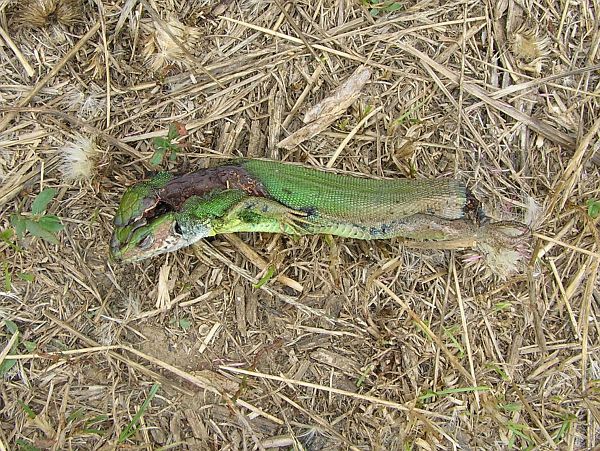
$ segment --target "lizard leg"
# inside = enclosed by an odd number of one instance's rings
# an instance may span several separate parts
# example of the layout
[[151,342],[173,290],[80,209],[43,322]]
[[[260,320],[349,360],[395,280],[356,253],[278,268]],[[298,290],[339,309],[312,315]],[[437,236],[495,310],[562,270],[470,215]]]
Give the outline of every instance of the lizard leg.
[[245,198],[230,208],[223,220],[223,229],[218,233],[245,232],[260,232],[283,233],[297,235],[311,234],[309,226],[313,223],[307,219],[308,213],[293,209],[275,201],[266,198],[250,196]]

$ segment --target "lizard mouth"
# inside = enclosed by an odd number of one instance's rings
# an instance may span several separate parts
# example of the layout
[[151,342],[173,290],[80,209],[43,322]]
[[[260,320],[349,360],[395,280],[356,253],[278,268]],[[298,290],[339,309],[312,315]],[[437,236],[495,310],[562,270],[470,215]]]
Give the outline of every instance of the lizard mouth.
[[157,199],[155,204],[149,209],[145,210],[140,220],[144,220],[148,221],[167,213],[176,211],[173,206],[159,199]]
[[[142,214],[130,218],[128,222],[121,225],[116,224],[110,241],[110,253],[113,258],[117,260],[133,260],[123,254],[130,253],[128,243],[136,242],[135,249],[140,252],[149,251],[154,247],[158,245],[160,241],[164,241],[164,236],[157,240],[156,231],[146,234],[144,229],[153,230],[152,224],[157,222],[162,222],[161,218],[164,218],[175,211],[175,207],[157,197],[158,196],[149,196],[141,201],[144,208]],[[181,234],[177,234],[175,230],[171,231],[172,239],[176,240],[180,238]],[[144,238],[140,240],[134,237],[144,234]]]
[[113,261],[128,262],[133,262],[181,248],[187,243],[179,224],[170,211],[162,212],[157,210],[158,215],[140,219],[128,226],[115,229],[110,242],[110,254]]
[[168,213],[176,211],[172,206],[164,202],[157,199],[156,203],[150,208],[144,211],[142,217],[136,220],[131,225],[126,240],[129,241],[134,233],[139,229],[145,227],[155,219],[160,217]]
[[141,216],[132,218],[128,224],[124,224],[118,227],[123,229],[128,228],[129,230],[129,235],[127,238],[129,239],[132,233],[138,229],[145,226],[154,219],[171,212],[175,212],[175,208],[171,205],[157,198],[153,198],[153,203],[146,202],[147,206]]

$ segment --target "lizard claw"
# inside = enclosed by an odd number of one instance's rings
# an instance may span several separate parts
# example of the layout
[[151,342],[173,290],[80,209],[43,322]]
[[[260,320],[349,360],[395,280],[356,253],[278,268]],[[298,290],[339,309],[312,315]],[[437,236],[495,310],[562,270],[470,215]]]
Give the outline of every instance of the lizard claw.
[[498,275],[505,276],[517,272],[522,263],[530,257],[531,253],[531,230],[527,225],[514,221],[501,221],[497,222],[491,222],[482,226],[479,232],[479,238],[477,241],[477,249],[485,256],[486,262]]
[[303,235],[309,233],[306,226],[313,224],[307,219],[308,213],[302,211],[286,208],[287,211],[282,215],[281,220],[281,229],[282,233],[290,233],[286,230],[286,226],[292,230],[295,234],[299,235]]

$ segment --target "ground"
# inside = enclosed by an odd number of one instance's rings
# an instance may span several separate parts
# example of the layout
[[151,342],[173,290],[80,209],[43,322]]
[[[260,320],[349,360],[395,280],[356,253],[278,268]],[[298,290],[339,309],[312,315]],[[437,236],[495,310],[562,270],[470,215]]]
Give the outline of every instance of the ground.
[[[600,441],[599,241],[600,5],[597,1],[430,1],[326,0],[321,2],[145,0],[106,1],[0,0],[0,249],[3,284],[0,295],[0,449],[302,449],[306,450],[591,449]],[[166,137],[172,124],[180,137],[159,167],[181,173],[237,156],[265,157],[379,177],[455,177],[467,183],[493,218],[526,221],[534,229],[530,261],[508,278],[492,273],[469,250],[411,250],[396,240],[370,242],[328,237],[293,238],[268,234],[220,235],[193,248],[133,264],[117,264],[107,259],[113,216],[124,189],[158,169],[150,163],[159,138]],[[356,101],[322,132],[289,150],[277,144],[302,126],[303,114],[348,79],[361,64],[373,72]],[[256,287],[266,261],[279,275]]]

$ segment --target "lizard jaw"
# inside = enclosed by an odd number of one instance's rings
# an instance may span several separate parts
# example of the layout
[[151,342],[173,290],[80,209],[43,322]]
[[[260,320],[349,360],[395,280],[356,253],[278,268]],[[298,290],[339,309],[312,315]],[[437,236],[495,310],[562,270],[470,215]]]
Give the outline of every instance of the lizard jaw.
[[122,243],[118,238],[117,231],[112,235],[110,246],[110,255],[113,260],[126,263],[132,263],[177,250],[190,245],[203,238],[215,235],[215,230],[208,224],[195,224],[186,220],[179,221],[170,213],[154,219],[150,224],[143,223],[138,227],[131,231],[126,242]]

